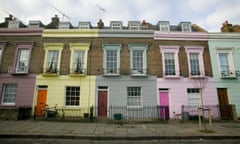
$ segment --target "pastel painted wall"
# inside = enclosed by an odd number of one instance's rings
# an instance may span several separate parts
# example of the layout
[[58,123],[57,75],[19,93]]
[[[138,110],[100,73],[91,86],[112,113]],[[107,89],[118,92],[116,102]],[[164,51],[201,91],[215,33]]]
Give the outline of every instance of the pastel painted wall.
[[237,116],[240,117],[240,78],[238,75],[234,78],[229,79],[223,78],[221,78],[219,65],[218,58],[216,51],[217,48],[230,48],[232,51],[232,60],[235,71],[239,71],[240,69],[240,34],[222,34],[218,33],[216,34],[210,34],[209,46],[212,64],[213,72],[215,87],[218,88],[227,88],[228,97],[229,101],[230,104],[234,104],[236,106]]
[[[66,86],[80,86],[80,108],[88,108],[94,104],[95,100],[94,101],[95,95],[95,76],[78,77],[74,77],[64,76],[63,75],[55,77],[45,77],[41,75],[38,75],[36,81],[36,86],[44,86],[48,86],[47,91],[47,101],[46,103],[50,106],[54,106],[57,104],[58,107],[65,107],[65,90]],[[34,105],[36,105],[37,99],[37,87],[36,87],[35,92]]]
[[[35,75],[19,75],[15,76],[7,74],[0,74],[0,97],[1,95],[2,96],[2,91],[3,87],[2,89],[3,84],[8,83],[13,83],[17,84],[17,89],[15,101],[15,105],[13,105],[17,107],[22,106],[31,106],[32,108],[32,104],[34,93],[34,87],[36,79]],[[5,106],[1,104],[0,104],[0,106]],[[2,97],[1,97],[1,99],[2,101]]]
[[[192,79],[188,78],[181,78],[183,77],[175,79],[176,78],[158,78],[157,81],[157,98],[158,105],[160,104],[159,95],[159,89],[168,89],[169,95],[170,118],[174,117],[174,111],[176,114],[180,114],[181,112],[181,106],[184,105],[188,105],[188,96],[187,89],[190,88],[197,88],[199,85],[199,81],[197,80]],[[217,95],[216,89],[214,85],[213,80],[212,78],[208,78],[206,85],[203,91],[203,101],[204,105],[216,105],[218,104]]]

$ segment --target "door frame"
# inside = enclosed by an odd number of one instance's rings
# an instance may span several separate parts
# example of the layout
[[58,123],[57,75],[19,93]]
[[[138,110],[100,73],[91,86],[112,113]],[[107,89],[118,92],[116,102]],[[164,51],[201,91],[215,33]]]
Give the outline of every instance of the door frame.
[[[101,91],[107,91],[107,117],[109,117],[109,90],[108,86],[99,86],[98,85],[97,90],[96,96],[97,94],[96,98],[97,96],[96,101],[96,105],[98,108],[98,92]],[[98,117],[98,111],[96,112],[97,114]]]

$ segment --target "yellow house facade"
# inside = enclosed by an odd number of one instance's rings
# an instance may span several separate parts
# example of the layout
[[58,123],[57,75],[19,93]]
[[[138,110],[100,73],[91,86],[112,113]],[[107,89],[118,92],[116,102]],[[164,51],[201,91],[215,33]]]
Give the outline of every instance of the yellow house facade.
[[57,29],[51,30],[48,29],[44,30],[42,35],[43,39],[43,52],[44,58],[42,58],[43,63],[42,68],[42,72],[36,76],[36,85],[34,95],[35,115],[38,116],[45,116],[47,106],[51,110],[55,110],[55,107],[58,111],[58,114],[63,116],[71,116],[74,111],[74,116],[84,116],[90,114],[90,107],[94,105],[95,99],[96,76],[90,75],[90,71],[88,69],[88,55],[91,44],[90,39],[96,37],[99,31],[91,29],[87,30],[75,29],[67,29],[61,30]]

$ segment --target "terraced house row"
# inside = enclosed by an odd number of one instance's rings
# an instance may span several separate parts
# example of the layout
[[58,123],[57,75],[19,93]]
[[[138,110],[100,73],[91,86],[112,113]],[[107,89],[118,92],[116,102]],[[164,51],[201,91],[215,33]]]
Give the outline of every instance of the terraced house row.
[[30,21],[27,26],[10,16],[0,25],[0,115],[1,119],[18,119],[20,114],[19,108],[24,107],[30,108],[31,116],[43,116],[45,105],[59,108],[58,114],[65,117],[74,115],[80,117],[88,117],[90,113],[97,118],[112,118],[119,113],[123,119],[156,118],[167,120],[171,118],[177,118],[180,114],[184,119],[198,115],[199,106],[210,109],[211,115],[216,118],[229,119],[240,117],[240,82],[239,78],[240,74],[240,33],[231,32],[231,24],[224,25],[229,32],[213,33],[208,33],[197,25],[190,22],[181,22],[177,25],[172,25],[167,21],[160,21],[155,26],[145,21],[129,21],[127,27],[120,21],[111,21],[109,26],[104,26],[103,20],[99,20],[97,26],[92,26],[90,22],[79,22],[78,27],[73,27],[70,22],[60,22],[58,17],[54,16],[48,25],[44,25],[39,21]]

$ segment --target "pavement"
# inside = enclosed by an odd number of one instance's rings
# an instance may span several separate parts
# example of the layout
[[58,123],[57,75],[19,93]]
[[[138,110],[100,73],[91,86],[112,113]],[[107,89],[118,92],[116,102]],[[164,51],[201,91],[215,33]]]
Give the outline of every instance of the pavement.
[[49,138],[72,139],[84,139],[107,140],[121,139],[125,140],[138,139],[136,140],[157,139],[240,139],[240,123],[231,121],[225,122],[214,122],[211,129],[208,124],[206,125],[207,131],[202,131],[200,130],[197,122],[186,122],[182,123],[174,121],[167,122],[163,123],[131,123],[121,124],[105,122],[67,122],[45,121],[24,120],[22,121],[0,121],[0,138]]

